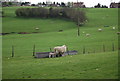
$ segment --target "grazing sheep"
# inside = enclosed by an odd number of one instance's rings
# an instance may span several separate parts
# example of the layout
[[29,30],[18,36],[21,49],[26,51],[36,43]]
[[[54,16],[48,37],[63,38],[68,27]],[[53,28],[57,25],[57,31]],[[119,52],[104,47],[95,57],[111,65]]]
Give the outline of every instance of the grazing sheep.
[[115,30],[117,28],[114,27],[111,29]]
[[37,27],[34,29],[39,30],[39,28]]
[[103,30],[99,28],[98,31],[101,32]]
[[83,35],[85,33],[83,30]]
[[60,46],[54,47],[54,51],[56,54],[57,56],[58,54],[58,57],[63,55],[64,53],[64,51],[65,53],[67,48],[66,45],[62,45],[64,46]]
[[88,33],[85,35],[88,37],[91,35]]
[[54,57],[56,57],[56,53],[50,52],[49,54],[49,58],[51,58],[51,56]]

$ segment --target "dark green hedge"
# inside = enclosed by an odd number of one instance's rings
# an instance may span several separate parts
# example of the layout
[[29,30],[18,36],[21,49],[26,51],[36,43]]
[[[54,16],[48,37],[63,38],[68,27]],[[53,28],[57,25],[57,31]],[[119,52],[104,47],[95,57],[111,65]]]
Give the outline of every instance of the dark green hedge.
[[16,13],[16,16],[21,17],[32,17],[47,18],[65,18],[75,21],[77,24],[78,22],[79,20],[79,23],[84,23],[87,18],[86,19],[85,12],[84,11],[78,10],[71,8],[52,8],[46,9],[48,8],[43,8],[39,7],[41,8],[21,8],[17,9],[15,13]]

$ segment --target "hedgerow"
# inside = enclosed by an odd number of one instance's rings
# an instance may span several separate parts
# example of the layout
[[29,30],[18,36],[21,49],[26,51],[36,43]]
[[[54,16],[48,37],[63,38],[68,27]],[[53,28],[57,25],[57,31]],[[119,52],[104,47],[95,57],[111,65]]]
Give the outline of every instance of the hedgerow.
[[16,13],[16,16],[21,17],[32,17],[47,18],[66,18],[71,20],[77,23],[77,24],[81,24],[82,22],[82,25],[85,21],[87,19],[84,11],[78,10],[71,8],[48,8],[50,9],[39,7],[41,8],[21,8],[17,9],[15,13]]

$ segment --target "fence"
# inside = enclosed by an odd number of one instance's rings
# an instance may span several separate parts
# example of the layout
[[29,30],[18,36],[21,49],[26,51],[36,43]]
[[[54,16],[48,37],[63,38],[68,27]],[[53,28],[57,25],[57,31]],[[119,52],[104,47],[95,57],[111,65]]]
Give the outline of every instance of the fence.
[[[76,50],[78,51],[78,54],[89,54],[93,53],[91,54],[96,53],[105,52],[114,51],[118,50],[118,46],[116,43],[116,45],[113,43],[110,44],[112,45],[101,44],[103,45],[97,45],[93,47],[91,46],[92,47],[88,46],[84,46],[81,48],[73,49]],[[36,45],[33,45],[32,49],[31,47],[31,54],[29,55],[34,56],[36,52],[43,52],[41,51],[36,50]],[[16,49],[14,45],[12,45],[11,48],[12,48],[11,53],[11,57],[17,56]],[[49,48],[49,52],[52,52],[52,48]],[[70,49],[68,50],[67,48],[68,51],[72,49]],[[18,51],[18,50],[17,49],[17,51]],[[26,49],[26,51],[27,51],[27,50]],[[29,51],[29,53],[30,53],[30,52]]]

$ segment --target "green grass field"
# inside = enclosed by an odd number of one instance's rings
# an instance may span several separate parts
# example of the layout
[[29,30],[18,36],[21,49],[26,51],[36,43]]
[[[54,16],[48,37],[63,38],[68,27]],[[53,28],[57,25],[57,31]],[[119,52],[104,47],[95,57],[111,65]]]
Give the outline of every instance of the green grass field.
[[[100,9],[91,8],[85,9],[88,20],[88,21],[84,26],[80,27],[80,36],[77,36],[77,27],[75,23],[71,21],[67,20],[59,19],[50,19],[28,18],[17,18],[14,13],[15,9],[20,8],[18,7],[4,7],[3,9],[5,17],[3,17],[3,33],[7,33],[16,32],[8,35],[0,36],[3,40],[2,53],[3,57],[3,79],[45,79],[43,78],[52,79],[73,79],[71,78],[78,79],[117,79],[118,77],[118,35],[115,33],[118,32],[118,18],[117,9],[108,9],[102,8],[104,9],[98,8]],[[36,46],[36,52],[45,52],[50,51],[49,48],[53,48],[55,46],[64,44],[68,46],[69,50],[77,50],[78,54],[77,55],[61,57],[59,58],[50,58],[36,59],[32,57],[32,51],[34,43]],[[14,45],[15,49],[15,57],[11,58],[12,45]],[[27,32],[31,34],[16,34],[19,32]],[[83,54],[83,47],[87,48],[86,49],[86,54]],[[113,52],[112,49],[112,44],[114,43],[115,50]],[[103,30],[102,32],[98,32],[98,28],[102,28]],[[87,32],[91,35],[88,37],[84,36]],[[103,43],[105,46],[105,52],[103,52]],[[116,28],[116,30],[111,29],[114,25]],[[38,29],[40,30],[35,30],[36,27],[40,28]],[[63,30],[63,32],[58,32],[59,30]],[[35,34],[31,32],[40,32]],[[107,25],[111,27],[103,27]]]

